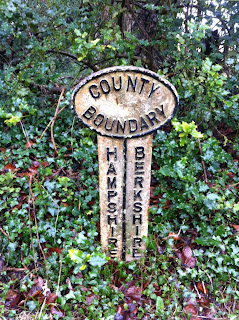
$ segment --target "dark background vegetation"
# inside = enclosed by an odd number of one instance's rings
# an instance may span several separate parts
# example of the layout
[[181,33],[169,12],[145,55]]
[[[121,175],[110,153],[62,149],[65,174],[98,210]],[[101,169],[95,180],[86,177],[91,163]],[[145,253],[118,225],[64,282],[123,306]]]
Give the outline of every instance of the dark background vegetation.
[[[0,208],[0,319],[7,319],[145,319],[239,319],[239,220],[238,216],[239,206],[238,192],[239,188],[238,85],[239,58],[238,47],[239,1],[181,0],[95,0],[69,0],[0,0]],[[154,136],[150,209],[149,236],[146,240],[148,249],[144,259],[138,262],[109,261],[105,253],[101,252],[99,236],[98,170],[96,134],[81,126],[74,118],[69,105],[72,90],[79,81],[94,71],[116,65],[133,65],[150,69],[168,79],[177,89],[180,99],[180,107],[172,125],[168,125]]]

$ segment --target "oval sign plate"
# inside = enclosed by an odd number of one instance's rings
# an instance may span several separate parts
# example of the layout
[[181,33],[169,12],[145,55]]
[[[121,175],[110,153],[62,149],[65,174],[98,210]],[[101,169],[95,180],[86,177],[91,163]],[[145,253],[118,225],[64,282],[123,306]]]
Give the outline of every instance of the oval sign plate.
[[174,116],[178,105],[178,96],[175,88],[166,80],[155,73],[143,68],[131,67],[114,67],[105,69],[95,73],[86,78],[77,85],[73,93],[71,105],[79,119],[87,126],[91,129],[102,135],[119,138],[130,138],[149,134],[158,129]]

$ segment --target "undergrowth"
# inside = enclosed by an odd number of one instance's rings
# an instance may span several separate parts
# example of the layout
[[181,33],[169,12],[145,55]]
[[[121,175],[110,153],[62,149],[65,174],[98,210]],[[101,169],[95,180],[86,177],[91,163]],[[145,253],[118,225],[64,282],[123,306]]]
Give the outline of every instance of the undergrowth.
[[54,133],[58,156],[55,151],[49,131],[40,137],[52,115],[52,111],[45,110],[13,127],[2,126],[0,211],[1,281],[1,315],[3,319],[16,319],[22,310],[29,310],[35,319],[49,319],[49,314],[55,319],[122,319],[122,313],[136,319],[186,319],[190,313],[195,320],[196,314],[217,319],[236,319],[238,315],[238,243],[239,239],[238,230],[238,152],[226,152],[218,140],[209,133],[200,134],[194,123],[173,121],[174,129],[158,132],[154,138],[152,173],[152,188],[149,233],[145,258],[138,262],[112,261],[101,251],[99,233],[98,172],[96,136],[89,129],[81,128],[75,123],[69,110],[65,109],[55,122]]

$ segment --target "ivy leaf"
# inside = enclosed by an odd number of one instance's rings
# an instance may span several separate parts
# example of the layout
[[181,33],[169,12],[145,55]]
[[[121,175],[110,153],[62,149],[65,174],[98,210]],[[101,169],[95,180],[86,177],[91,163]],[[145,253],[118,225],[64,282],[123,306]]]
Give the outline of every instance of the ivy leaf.
[[235,204],[233,208],[235,211],[239,211],[239,203]]
[[163,299],[159,296],[157,296],[156,301],[156,312],[159,311],[161,311],[161,313],[164,309],[164,303]]
[[198,237],[200,238],[195,239],[194,241],[198,244],[205,246],[218,246],[222,243],[220,242],[222,241],[214,239],[210,238]]
[[76,264],[82,263],[83,259],[84,259],[84,255],[83,252],[77,249],[72,249],[68,251],[69,255],[69,256],[71,259],[72,260],[76,263],[78,263]]
[[76,240],[78,245],[83,244],[85,243],[87,239],[84,235],[83,233],[85,232],[80,232],[77,236]]
[[90,263],[93,267],[97,267],[101,268],[109,259],[105,254],[95,253],[93,253],[90,258],[89,264]]

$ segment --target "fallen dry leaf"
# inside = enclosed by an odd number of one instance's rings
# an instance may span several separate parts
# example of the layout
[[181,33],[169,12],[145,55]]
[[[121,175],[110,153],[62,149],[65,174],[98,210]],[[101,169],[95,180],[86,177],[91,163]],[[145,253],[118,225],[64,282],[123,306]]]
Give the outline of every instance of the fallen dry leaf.
[[65,317],[64,313],[60,310],[53,306],[52,305],[50,310],[52,315],[57,315],[61,318],[64,318]]
[[231,224],[232,227],[238,232],[239,232],[239,225],[237,225]]
[[190,304],[186,306],[183,309],[184,313],[187,315],[191,314],[192,315],[191,320],[200,320],[202,319],[198,317],[197,314],[197,310],[195,306]]
[[47,253],[51,253],[55,252],[59,254],[62,253],[63,249],[64,248],[52,247],[50,249],[49,247],[47,251],[49,252]]
[[202,297],[196,301],[198,301],[198,303],[199,303],[204,307],[209,307],[210,303],[210,301],[204,297]]
[[45,162],[41,162],[41,164],[44,168],[50,165],[49,164],[46,160]]
[[187,267],[194,268],[196,264],[196,260],[192,255],[192,251],[190,247],[189,246],[185,246],[182,251],[182,261]]
[[168,236],[164,239],[167,240],[172,237],[174,241],[175,240],[177,240],[175,241],[180,240],[180,236],[179,235],[172,232],[169,232]]
[[95,300],[93,299],[97,297],[93,294],[94,295],[88,296],[86,297],[86,301],[87,305],[91,305],[93,300]]
[[208,292],[208,290],[206,286],[201,283],[197,283],[197,287],[199,291],[205,294],[209,293]]
[[31,176],[33,175],[29,172],[24,172],[22,173],[18,173],[18,177],[23,178],[21,177],[27,176]]
[[17,305],[21,298],[22,294],[18,292],[19,291],[13,289],[9,289],[9,291],[7,292],[5,304],[6,307],[15,307]]
[[135,300],[139,300],[141,298],[142,294],[142,289],[140,287],[132,286],[128,288],[125,293],[125,296],[133,298]]
[[46,303],[47,305],[55,303],[56,299],[57,301],[58,296],[54,293],[49,293],[51,294],[47,295],[46,299]]
[[20,170],[18,169],[17,169],[15,165],[8,163],[10,164],[4,165],[6,166],[2,169],[5,170],[12,170],[10,171]]
[[33,147],[31,146],[35,143],[33,142],[29,140],[30,141],[27,141],[25,145],[27,149]]
[[32,166],[30,167],[35,168],[39,168],[40,167],[40,163],[37,161],[33,161],[32,164]]

